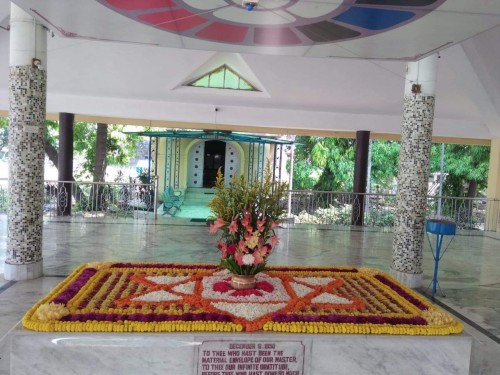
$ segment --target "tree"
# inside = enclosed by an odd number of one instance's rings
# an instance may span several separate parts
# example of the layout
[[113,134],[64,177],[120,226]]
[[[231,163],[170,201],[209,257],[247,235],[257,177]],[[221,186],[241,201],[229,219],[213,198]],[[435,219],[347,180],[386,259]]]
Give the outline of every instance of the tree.
[[4,147],[6,147],[8,143],[8,128],[9,122],[7,118],[0,117],[0,150]]
[[[75,173],[75,177],[90,179],[97,181],[104,181],[106,170],[107,165],[126,165],[131,157],[135,156],[136,150],[140,139],[137,135],[127,134],[123,133],[125,125],[87,123],[83,122],[75,122],[74,127],[74,153],[83,157],[83,163]],[[58,150],[58,134],[59,124],[55,121],[46,121],[47,128],[46,143],[45,151],[49,158],[57,168]]]
[[[355,139],[349,139],[329,138],[300,136],[296,138],[296,145],[294,169],[294,189],[310,189],[330,191],[352,191],[354,168],[355,146]],[[397,175],[399,154],[399,142],[389,141],[372,141],[372,157],[371,166],[372,185],[379,185],[383,189],[391,187],[394,179]]]
[[[445,147],[445,154],[444,171],[447,175],[443,185],[443,195],[454,196],[466,196],[472,198],[476,197],[479,191],[486,188],[488,175],[490,148],[486,146],[464,145],[447,144]],[[440,171],[441,147],[437,143],[432,146],[431,163],[431,171]]]
[[105,178],[105,175],[107,163],[106,156],[107,152],[108,130],[108,125],[103,123],[97,123],[96,139],[95,154],[94,160],[93,175],[93,182],[103,182]]
[[386,141],[374,140],[372,142],[371,165],[371,172],[372,186],[375,185],[379,186],[383,191],[391,188],[394,180],[397,176],[398,172],[398,168],[400,147],[400,143],[396,141]]
[[[317,182],[322,172],[323,169],[313,164],[311,153],[314,143],[311,138],[313,137],[299,136],[294,139],[296,143],[293,164],[294,162],[293,177],[293,188],[299,190],[305,190],[312,189]],[[289,165],[287,170],[290,170]]]
[[294,188],[301,189],[308,189],[312,188],[316,190],[333,191],[352,190],[352,185],[354,162],[354,140],[350,139],[330,138],[300,136],[296,138],[297,146],[296,144],[294,171]]
[[[124,165],[129,162],[129,158],[135,156],[137,145],[140,138],[136,135],[123,134],[124,125],[96,124],[92,123],[76,122],[74,125],[74,151],[75,155],[83,156],[83,163],[74,173],[77,178],[90,179],[91,177],[94,182],[105,182],[106,168],[109,165]],[[83,207],[92,207],[92,209],[102,209],[105,202],[103,195],[104,190],[102,186],[98,189],[92,188],[88,197],[78,186],[73,198]],[[55,121],[47,121],[46,143],[45,148],[46,153],[55,166],[58,167],[58,143],[59,123]]]

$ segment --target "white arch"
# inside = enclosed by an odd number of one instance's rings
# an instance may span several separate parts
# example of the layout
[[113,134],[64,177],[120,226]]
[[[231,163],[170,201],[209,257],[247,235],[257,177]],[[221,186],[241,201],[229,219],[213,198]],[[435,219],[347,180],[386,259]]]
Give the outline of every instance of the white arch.
[[[207,140],[194,140],[187,145],[185,150],[186,160],[186,164],[185,169],[186,173],[187,187],[203,187],[204,146]],[[226,164],[224,172],[226,184],[227,185],[234,174],[242,174],[245,160],[243,149],[239,143],[232,141],[225,141],[227,153],[228,147],[236,152],[234,159],[236,165],[234,170],[230,170],[230,166],[227,162],[231,160],[230,155],[225,155]]]

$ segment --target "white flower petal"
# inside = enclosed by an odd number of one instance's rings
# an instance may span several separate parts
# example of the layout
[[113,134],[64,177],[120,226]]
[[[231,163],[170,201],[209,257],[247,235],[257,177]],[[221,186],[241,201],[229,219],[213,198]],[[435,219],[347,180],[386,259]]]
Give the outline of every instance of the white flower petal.
[[180,284],[172,288],[173,291],[185,294],[193,294],[195,290],[195,285],[196,285],[195,281],[191,281],[191,282]]
[[165,276],[150,276],[146,277],[146,280],[162,285],[174,284],[180,282],[181,282],[190,278],[190,276],[169,276],[163,275]]
[[156,291],[131,299],[134,301],[157,302],[168,301],[175,301],[180,300],[183,298],[179,296],[162,290],[158,291]]
[[331,277],[294,277],[294,280],[306,284],[314,286],[322,285],[326,285],[331,282],[335,280],[335,278]]
[[291,286],[298,297],[303,297],[313,291],[315,290],[304,285],[292,282],[290,282],[290,286]]
[[344,304],[348,305],[353,303],[353,301],[352,301],[340,296],[328,293],[323,293],[313,298],[311,302],[314,303],[321,303],[340,304]]
[[244,265],[253,265],[254,261],[254,258],[252,254],[247,254],[243,256],[242,260]]
[[270,304],[250,303],[237,303],[217,302],[211,304],[219,310],[228,312],[236,316],[244,318],[248,320],[253,320],[261,317],[267,314],[275,312],[283,308],[288,304],[284,303]]

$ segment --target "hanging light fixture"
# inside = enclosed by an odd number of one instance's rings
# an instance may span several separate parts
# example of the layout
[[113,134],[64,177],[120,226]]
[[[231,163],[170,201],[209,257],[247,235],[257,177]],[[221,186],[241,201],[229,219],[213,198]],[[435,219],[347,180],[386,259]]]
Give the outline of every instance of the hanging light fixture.
[[255,7],[257,7],[259,0],[243,0],[242,2],[242,6],[246,8],[247,11],[253,11]]

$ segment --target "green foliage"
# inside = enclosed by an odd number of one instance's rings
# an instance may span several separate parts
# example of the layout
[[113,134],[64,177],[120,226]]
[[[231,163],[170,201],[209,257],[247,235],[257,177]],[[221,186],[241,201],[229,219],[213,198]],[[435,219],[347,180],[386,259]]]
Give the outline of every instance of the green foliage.
[[8,127],[9,123],[8,118],[0,117],[0,150],[8,145]]
[[[90,176],[94,174],[94,166],[96,151],[97,123],[74,122],[74,151],[75,155],[83,157],[83,163],[80,170],[74,174],[80,178]],[[123,133],[124,125],[109,124],[108,129],[106,165],[126,165],[131,157],[135,156],[136,151],[140,138],[136,135]],[[46,139],[57,151],[58,147],[59,123],[56,121],[46,121]]]
[[[120,125],[110,124],[108,127],[106,165],[126,165],[131,157],[135,156],[136,149],[140,138],[136,135],[122,133],[124,126]],[[96,149],[97,123],[88,123],[76,122],[74,128],[74,144],[75,152],[83,156],[84,160],[80,176],[94,174],[94,168]]]
[[[355,151],[355,140],[349,139],[310,137],[302,136],[296,138],[296,146],[294,170],[294,189],[300,190],[311,189],[323,191],[352,191]],[[397,175],[399,155],[399,142],[387,141],[372,141],[372,158],[371,185],[379,185],[383,190],[391,187],[394,179]]]
[[[444,172],[447,174],[443,187],[443,195],[452,196],[464,196],[466,183],[472,181],[477,181],[477,186],[479,190],[485,189],[487,184],[489,165],[490,147],[484,146],[446,144],[445,148]],[[441,149],[441,144],[433,144],[431,152],[431,171],[440,171]]]
[[288,187],[286,183],[274,181],[268,163],[263,181],[255,180],[248,183],[243,175],[234,177],[227,188],[220,168],[217,175],[215,187],[215,197],[208,204],[217,219],[210,227],[211,234],[219,230],[220,238],[217,246],[222,253],[221,258],[221,265],[236,274],[247,275],[256,274],[264,269],[267,257],[271,254],[272,249],[279,239],[275,236],[274,229],[281,220],[285,212],[285,207],[281,200],[286,197]]
[[146,169],[146,170],[143,169],[138,175],[137,177],[141,184],[150,184],[150,179],[149,170]]
[[240,266],[234,257],[228,257],[220,261],[221,266],[229,270],[231,273],[241,275],[254,275],[261,272],[265,269],[266,263],[264,262],[257,265],[249,266]]
[[47,120],[45,121],[46,129],[45,140],[51,144],[57,151],[59,147],[58,134],[59,136],[59,124],[57,121]]
[[[306,190],[313,189],[319,178],[322,172],[321,168],[313,166],[311,162],[307,160],[296,160],[294,163],[294,169],[293,173],[294,177],[293,182],[293,189],[298,190]],[[289,161],[288,162],[287,169],[290,170]]]
[[[272,180],[272,175],[268,164],[262,181],[256,179],[248,183],[243,175],[233,177],[228,187],[225,186],[224,176],[219,168],[215,186],[215,197],[208,204],[214,214],[225,221],[230,222],[235,215],[243,210],[253,211],[258,213],[267,217],[272,221],[278,222],[286,210],[280,201],[287,196],[288,184]],[[253,220],[258,220],[256,215]],[[252,225],[256,225],[255,221]]]
[[384,141],[372,140],[371,163],[371,186],[378,185],[383,191],[391,188],[394,180],[397,176],[398,172],[399,155],[400,149],[400,143],[393,141]]
[[395,219],[395,212],[392,210],[377,208],[373,209],[370,209],[367,214],[366,223],[374,226],[389,227],[393,227]]
[[316,137],[300,136],[296,138],[297,146],[296,144],[294,171],[294,189],[310,189],[330,191],[352,190],[352,184],[354,165],[354,140],[348,139],[328,138]]

